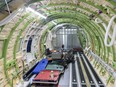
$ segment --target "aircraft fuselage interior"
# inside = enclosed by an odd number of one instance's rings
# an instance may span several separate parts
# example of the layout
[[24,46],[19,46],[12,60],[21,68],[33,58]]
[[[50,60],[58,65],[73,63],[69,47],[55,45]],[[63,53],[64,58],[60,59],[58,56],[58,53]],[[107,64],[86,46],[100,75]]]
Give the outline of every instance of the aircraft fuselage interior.
[[0,0],[0,87],[116,87],[116,0]]

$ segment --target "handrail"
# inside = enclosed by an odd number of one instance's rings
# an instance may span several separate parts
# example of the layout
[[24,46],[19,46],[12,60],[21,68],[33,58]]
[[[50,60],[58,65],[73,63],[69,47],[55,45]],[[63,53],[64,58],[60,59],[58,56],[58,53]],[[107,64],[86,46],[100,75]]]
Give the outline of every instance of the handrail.
[[[106,31],[104,40],[104,44],[107,46],[113,46],[111,45],[116,44],[115,37],[116,39],[116,24],[113,29],[113,34],[112,35],[110,34],[109,33],[110,30],[114,20],[116,17],[116,15],[114,15],[110,20],[108,25],[107,27],[105,23],[103,23],[104,22],[100,19],[96,18],[95,21],[97,23],[102,23],[102,25],[103,25]],[[108,35],[111,39],[111,40],[109,44],[107,43],[108,37]]]
[[13,16],[14,18],[17,14],[18,13],[23,11],[24,9],[25,8],[20,8],[22,9],[19,9],[13,12],[5,18],[4,19],[0,21],[0,26],[7,24],[7,23],[13,19]]
[[102,60],[102,58],[101,58],[97,55],[95,54],[90,50],[87,51],[89,52],[92,57],[93,55],[93,58],[97,60],[108,72],[109,73],[115,78],[116,78],[116,73],[114,69]]

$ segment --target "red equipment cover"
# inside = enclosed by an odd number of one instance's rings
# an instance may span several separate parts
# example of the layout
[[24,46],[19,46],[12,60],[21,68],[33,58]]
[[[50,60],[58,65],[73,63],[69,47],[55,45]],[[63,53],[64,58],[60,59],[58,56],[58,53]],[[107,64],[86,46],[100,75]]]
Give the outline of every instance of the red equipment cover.
[[46,80],[47,81],[53,82],[58,81],[60,73],[60,71],[58,70],[44,70],[40,72],[34,79],[34,81],[44,81],[44,84]]

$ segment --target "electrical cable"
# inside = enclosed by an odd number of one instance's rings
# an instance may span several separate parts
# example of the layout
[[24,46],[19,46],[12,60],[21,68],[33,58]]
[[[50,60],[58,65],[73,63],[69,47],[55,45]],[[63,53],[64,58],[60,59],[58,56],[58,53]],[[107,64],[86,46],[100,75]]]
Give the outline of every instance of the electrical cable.
[[[106,26],[106,24],[101,21],[103,20],[96,18],[95,21],[97,23],[102,23],[102,24],[104,27],[106,31],[104,40],[104,44],[107,46],[111,46],[116,43],[115,41],[116,35],[116,24],[113,29],[113,34],[112,35],[109,33],[114,20],[116,17],[116,15],[114,15],[109,22],[108,26]],[[109,44],[107,43],[108,39],[108,35],[111,39],[111,40]]]

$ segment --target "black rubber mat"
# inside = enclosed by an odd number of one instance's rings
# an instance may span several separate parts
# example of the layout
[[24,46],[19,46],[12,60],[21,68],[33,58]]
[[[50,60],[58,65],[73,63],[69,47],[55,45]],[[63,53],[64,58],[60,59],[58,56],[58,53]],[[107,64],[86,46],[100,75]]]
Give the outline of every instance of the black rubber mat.
[[72,87],[78,87],[77,84],[72,84]]
[[79,71],[81,82],[81,83],[85,83],[85,80],[82,70],[79,59],[77,57],[77,63]]
[[90,84],[92,83],[93,85],[94,82],[92,78],[88,69],[81,55],[80,56],[85,69],[87,75],[89,80]]
[[86,56],[83,54],[83,55],[85,58],[92,72],[96,79],[98,83],[99,84],[103,84],[99,77],[93,68]]
[[72,63],[72,82],[77,82],[76,73],[75,67],[75,63],[76,62]]

